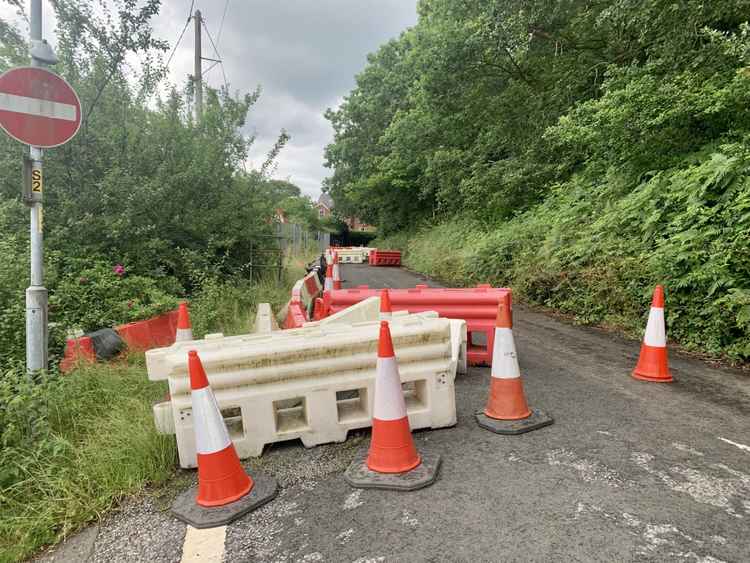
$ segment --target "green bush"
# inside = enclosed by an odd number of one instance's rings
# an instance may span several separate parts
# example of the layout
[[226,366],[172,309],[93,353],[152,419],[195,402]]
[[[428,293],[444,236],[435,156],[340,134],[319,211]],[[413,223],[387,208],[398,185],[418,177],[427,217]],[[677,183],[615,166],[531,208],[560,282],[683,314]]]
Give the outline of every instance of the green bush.
[[0,234],[0,261],[3,265],[0,269],[0,344],[0,366],[10,361],[23,358],[25,354],[25,287],[28,283],[28,265],[27,254],[22,250],[23,239],[12,235]]
[[571,314],[580,322],[618,326],[633,336],[642,333],[651,292],[657,282],[667,286],[667,321],[670,338],[688,348],[741,361],[750,359],[750,254],[746,251],[750,233],[750,156],[744,144],[728,144],[718,147],[710,145],[684,159],[679,166],[645,176],[632,187],[614,171],[597,181],[582,174],[557,187],[544,203],[489,230],[465,218],[422,229],[407,242],[395,238],[378,241],[384,244],[403,244],[406,265],[455,285],[485,282],[511,286],[519,298]]
[[152,278],[129,273],[126,265],[94,261],[90,266],[63,275],[57,284],[51,302],[51,315],[53,319],[69,327],[78,327],[85,331],[90,331],[123,323],[150,318],[177,307],[178,300],[174,293],[170,294],[161,289],[157,280]]

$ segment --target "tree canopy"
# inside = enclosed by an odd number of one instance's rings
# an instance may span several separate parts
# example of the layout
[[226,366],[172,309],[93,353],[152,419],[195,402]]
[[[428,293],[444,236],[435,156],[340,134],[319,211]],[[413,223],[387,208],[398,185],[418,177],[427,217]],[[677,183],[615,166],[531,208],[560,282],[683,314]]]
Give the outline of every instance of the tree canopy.
[[586,167],[598,173],[614,165],[634,179],[646,172],[671,166],[687,153],[710,142],[742,138],[748,128],[748,0],[729,0],[721,2],[652,0],[487,0],[420,0],[418,24],[370,55],[365,69],[357,76],[356,85],[338,109],[326,112],[336,134],[325,155],[333,172],[326,185],[338,205],[391,232],[423,220],[466,212],[490,225],[542,201],[553,186]]
[[[225,279],[250,273],[246,266],[260,250],[276,248],[272,220],[276,206],[283,202],[305,220],[315,218],[310,200],[301,196],[298,186],[271,177],[275,160],[290,136],[283,130],[260,170],[247,170],[245,163],[253,138],[242,132],[261,91],[241,93],[205,86],[204,113],[200,122],[194,118],[192,83],[169,85],[165,59],[169,45],[153,35],[152,20],[160,8],[160,0],[118,0],[102,3],[91,0],[54,0],[58,63],[54,69],[71,83],[81,99],[83,120],[78,135],[64,146],[44,152],[46,186],[44,206],[46,286],[50,289],[50,321],[60,328],[81,327],[88,330],[154,313],[155,308],[170,306],[176,296],[189,294],[210,277]],[[0,358],[23,358],[23,292],[28,280],[28,212],[20,202],[23,146],[5,135],[0,135],[0,258],[6,266],[0,272]],[[12,25],[0,19],[0,72],[28,63],[27,39]],[[128,280],[115,281],[111,268],[121,264]]]

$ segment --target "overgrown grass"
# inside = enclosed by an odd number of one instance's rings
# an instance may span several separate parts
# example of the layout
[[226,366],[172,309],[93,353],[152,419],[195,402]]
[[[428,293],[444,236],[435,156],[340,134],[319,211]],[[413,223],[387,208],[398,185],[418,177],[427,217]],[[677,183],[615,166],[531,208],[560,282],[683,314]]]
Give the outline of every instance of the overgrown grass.
[[173,437],[156,434],[150,405],[164,396],[164,384],[147,381],[142,355],[131,355],[126,361],[80,368],[67,376],[52,374],[35,383],[28,383],[21,368],[4,373],[0,385],[4,408],[0,416],[4,421],[0,499],[0,561],[11,561],[25,558],[41,545],[53,543],[109,509],[125,495],[135,493],[147,485],[163,483],[172,473],[177,455]]
[[[0,547],[0,561],[14,561],[28,557],[42,546],[55,543],[112,508],[123,498],[166,483],[176,470],[176,447],[174,437],[159,435],[154,426],[152,404],[163,399],[166,389],[164,382],[148,382],[142,354],[132,354],[116,362],[84,366],[65,376],[54,373],[30,381],[21,366],[0,375]],[[192,302],[192,316],[197,335],[219,331],[229,334],[247,332],[252,324],[257,303],[270,301],[276,312],[289,298],[291,285],[304,274],[305,257],[290,258],[281,280],[269,278],[258,283],[207,283]]]
[[247,333],[253,326],[256,308],[259,303],[269,302],[275,314],[290,298],[290,290],[295,281],[303,277],[305,273],[304,265],[314,259],[314,253],[310,252],[300,256],[293,256],[287,259],[283,273],[280,279],[275,272],[269,274],[256,283],[212,280],[203,284],[202,288],[191,302],[191,317],[195,337],[201,337],[208,333],[220,332],[226,335]]

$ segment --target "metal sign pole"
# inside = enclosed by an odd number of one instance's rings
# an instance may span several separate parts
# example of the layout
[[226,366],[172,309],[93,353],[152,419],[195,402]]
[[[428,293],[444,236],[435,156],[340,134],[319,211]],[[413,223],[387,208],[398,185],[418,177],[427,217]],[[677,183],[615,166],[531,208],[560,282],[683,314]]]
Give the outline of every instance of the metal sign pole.
[[[43,172],[42,168],[43,150],[37,147],[30,146],[32,200],[28,202],[30,206],[30,238],[31,250],[30,285],[26,291],[26,351],[27,371],[32,372],[48,368],[48,297],[47,290],[43,285],[43,209],[42,205],[43,191]],[[32,46],[42,40],[42,7],[41,0],[30,0],[30,37]],[[32,56],[31,66],[43,66],[41,61]]]

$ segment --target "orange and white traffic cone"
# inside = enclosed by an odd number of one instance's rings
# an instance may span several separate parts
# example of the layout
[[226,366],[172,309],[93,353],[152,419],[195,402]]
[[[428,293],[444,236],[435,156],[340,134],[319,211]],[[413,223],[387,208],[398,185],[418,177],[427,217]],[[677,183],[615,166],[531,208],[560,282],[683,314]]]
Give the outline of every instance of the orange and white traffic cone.
[[188,308],[186,302],[179,302],[178,315],[175,342],[189,341],[193,340],[192,328]]
[[388,289],[383,289],[380,293],[380,306],[379,317],[382,322],[384,320],[389,321],[392,317],[392,308]]
[[224,525],[275,498],[277,487],[275,480],[263,474],[257,475],[255,481],[244,471],[229,435],[216,399],[210,386],[202,363],[196,351],[192,350],[187,353],[191,389],[192,411],[196,442],[198,473],[198,486],[187,491],[176,500],[172,510],[177,517],[195,527],[202,528]]
[[330,291],[334,289],[333,274],[333,266],[329,263],[326,268],[326,273],[324,281],[324,286],[323,291]]
[[512,329],[512,314],[510,293],[505,293],[500,297],[495,328],[489,397],[484,411],[476,414],[477,422],[484,428],[503,434],[518,434],[551,424],[554,420],[542,411],[529,408],[521,379]]
[[333,264],[333,288],[337,290],[341,289],[342,285],[340,273],[340,265],[338,255],[337,253],[334,253]]
[[378,356],[376,366],[372,435],[369,450],[362,450],[345,474],[345,478],[352,486],[360,488],[379,488],[399,490],[413,490],[427,486],[436,480],[440,464],[440,456],[426,451],[418,454],[411,432],[402,387],[388,322],[381,320],[378,344]]
[[664,312],[664,293],[663,286],[657,285],[654,291],[646,329],[637,365],[632,373],[633,377],[644,381],[663,382],[672,382],[673,378],[669,370],[668,361]]
[[410,470],[421,463],[412,438],[400,377],[394,351],[388,322],[381,321],[375,384],[372,437],[367,463],[371,470],[382,473],[402,473]]
[[215,397],[209,385],[205,371],[197,352],[193,350],[188,353],[188,363],[190,379],[192,407],[195,431],[198,466],[198,493],[196,501],[200,506],[221,506],[237,500],[249,492],[253,486],[253,482],[240,465],[238,457],[230,438]]

